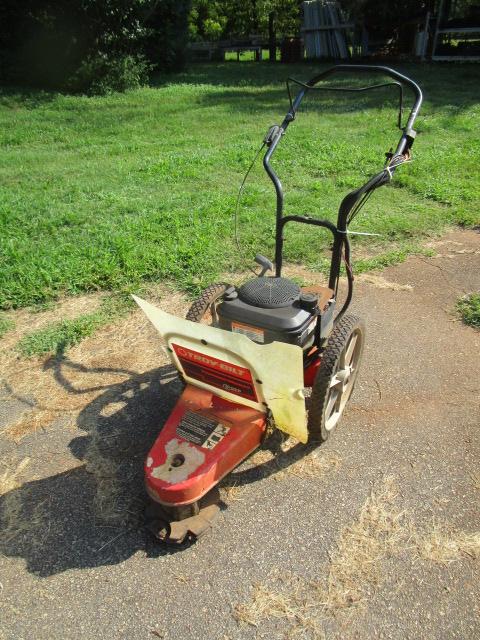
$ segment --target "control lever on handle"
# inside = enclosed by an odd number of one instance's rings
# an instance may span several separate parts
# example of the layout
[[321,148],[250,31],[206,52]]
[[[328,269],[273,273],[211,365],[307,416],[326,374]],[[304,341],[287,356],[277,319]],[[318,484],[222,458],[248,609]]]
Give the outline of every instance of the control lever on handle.
[[281,129],[279,125],[274,125],[272,126],[271,126],[264,138],[263,142],[268,146],[266,147],[270,147],[273,141],[278,135]]
[[260,254],[255,255],[255,262],[262,267],[262,271],[260,272],[259,277],[262,277],[267,271],[271,271],[273,272],[274,267],[272,262],[267,259],[267,258]]

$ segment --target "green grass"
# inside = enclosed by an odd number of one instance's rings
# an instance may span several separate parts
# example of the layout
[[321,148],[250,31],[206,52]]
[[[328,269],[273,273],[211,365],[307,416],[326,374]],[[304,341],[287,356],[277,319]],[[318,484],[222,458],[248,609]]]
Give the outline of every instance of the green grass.
[[[280,121],[289,106],[282,81],[290,75],[306,79],[322,66],[233,63],[199,64],[184,73],[164,78],[162,83],[130,93],[92,98],[26,91],[3,91],[0,98],[0,309],[43,304],[64,294],[138,287],[142,282],[167,280],[193,293],[227,271],[246,268],[233,243],[233,211],[237,189],[250,160],[269,126]],[[480,198],[479,84],[477,66],[405,66],[400,69],[415,77],[425,91],[426,102],[419,116],[413,163],[398,170],[393,184],[376,192],[351,228],[381,234],[381,238],[355,237],[352,254],[378,255],[373,266],[394,255],[417,250],[426,234],[438,233],[448,224],[477,224]],[[341,197],[383,166],[384,154],[398,140],[392,94],[385,90],[343,98],[330,94],[312,103],[290,128],[273,159],[286,191],[286,213],[307,213],[334,220]],[[240,212],[240,232],[245,254],[253,257],[257,251],[273,258],[274,192],[259,162],[247,185]],[[330,240],[324,232],[292,225],[286,229],[285,258],[315,269],[325,269]]]
[[27,334],[17,343],[17,349],[20,354],[25,357],[39,356],[51,353],[57,355],[62,355],[72,346],[77,344],[87,337],[92,335],[98,328],[127,313],[133,305],[131,298],[124,295],[109,295],[103,300],[99,309],[93,313],[81,315],[76,318],[52,323],[42,329]]
[[4,315],[0,315],[0,338],[2,338],[7,332],[12,330],[13,328],[14,330],[15,325],[14,321],[9,318],[5,317]]
[[475,327],[480,328],[480,293],[473,293],[458,300],[457,305],[457,310],[465,324]]

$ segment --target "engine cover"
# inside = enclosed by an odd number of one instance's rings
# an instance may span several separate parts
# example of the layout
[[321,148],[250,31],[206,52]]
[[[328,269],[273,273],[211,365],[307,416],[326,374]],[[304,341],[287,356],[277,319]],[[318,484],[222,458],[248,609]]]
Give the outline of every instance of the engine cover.
[[243,334],[258,343],[265,344],[277,341],[297,345],[305,349],[313,344],[316,324],[319,316],[317,302],[317,296],[303,293],[296,283],[285,278],[267,277],[262,276],[249,281],[236,290],[233,287],[227,291],[222,302],[217,308],[218,326],[225,330]]

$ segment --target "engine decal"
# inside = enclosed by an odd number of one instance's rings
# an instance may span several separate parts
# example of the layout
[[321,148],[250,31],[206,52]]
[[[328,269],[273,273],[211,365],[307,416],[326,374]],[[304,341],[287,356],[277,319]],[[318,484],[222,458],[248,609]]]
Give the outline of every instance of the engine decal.
[[186,375],[191,378],[198,380],[209,385],[250,400],[258,401],[257,395],[250,370],[244,367],[236,365],[173,343],[170,343],[174,350]]
[[243,324],[238,322],[232,322],[231,326],[233,333],[238,333],[242,334],[246,336],[253,341],[259,343],[263,344],[265,341],[265,332],[258,328],[248,325]]
[[223,439],[230,429],[230,428],[197,412],[190,411],[186,411],[182,419],[176,429],[176,434],[186,440],[207,449],[212,449]]

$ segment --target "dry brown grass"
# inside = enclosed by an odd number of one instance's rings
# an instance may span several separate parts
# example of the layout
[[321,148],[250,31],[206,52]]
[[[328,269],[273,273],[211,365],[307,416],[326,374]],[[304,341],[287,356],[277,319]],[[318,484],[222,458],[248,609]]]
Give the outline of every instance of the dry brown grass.
[[321,620],[317,617],[315,609],[315,602],[311,600],[316,592],[315,586],[310,592],[306,592],[306,585],[294,577],[289,575],[275,583],[259,583],[253,586],[250,602],[234,606],[234,617],[238,622],[256,627],[260,626],[266,619],[280,622],[286,638],[292,638],[299,634],[319,640],[325,637],[321,624]]
[[328,279],[324,274],[313,271],[297,264],[286,264],[282,270],[282,276],[295,279],[302,282],[302,286],[327,286]]
[[121,483],[119,481],[119,471],[120,465],[102,454],[97,437],[94,435],[89,444],[86,453],[86,457],[87,463],[85,468],[95,479],[96,484],[93,505],[93,512],[97,520],[106,524],[122,524],[128,519],[128,515],[122,502],[123,490]]
[[[40,358],[27,361],[20,359],[14,349],[17,340],[28,331],[39,328],[60,317],[69,318],[93,311],[100,303],[100,295],[68,299],[53,310],[36,314],[23,310],[15,314],[16,329],[1,340],[0,372],[4,395],[23,400],[28,408],[19,419],[9,425],[2,435],[18,442],[26,435],[48,428],[60,417],[65,428],[65,418],[74,425],[80,413],[104,392],[131,378],[162,366],[167,363],[158,335],[140,310],[136,310],[118,323],[103,327],[96,334],[69,350],[66,359]],[[130,518],[129,505],[121,498],[124,491],[118,473],[120,463],[107,458],[102,452],[102,442],[95,416],[84,416],[82,425],[91,420],[88,426],[90,437],[86,453],[87,469],[95,478],[96,488],[93,508],[97,520],[116,525]],[[27,470],[27,463],[22,463],[15,468],[0,469],[2,493],[2,538],[5,542],[24,535],[33,536],[35,530],[39,530],[45,516],[45,506],[40,504],[28,508],[28,517],[23,506],[30,492],[26,484],[19,490],[21,483],[18,479]],[[157,287],[148,297],[170,312],[184,315],[189,302],[182,296]],[[120,397],[103,408],[102,416],[110,415],[120,409],[124,400]]]
[[381,581],[381,563],[384,558],[397,552],[404,545],[406,529],[404,522],[404,515],[395,504],[397,492],[392,476],[387,476],[378,490],[374,490],[363,505],[357,520],[343,530],[337,543],[337,548],[331,559],[327,581],[326,598],[324,604],[327,610],[333,611],[346,608],[364,601],[373,590]]
[[[165,364],[167,359],[162,349],[158,335],[140,310],[135,310],[126,318],[104,327],[78,345],[70,349],[65,360],[48,357],[20,360],[14,348],[19,339],[27,332],[41,327],[58,318],[69,318],[98,309],[101,298],[98,294],[65,300],[53,310],[35,314],[23,309],[15,315],[16,329],[1,340],[0,361],[0,375],[6,394],[16,398],[34,398],[33,407],[5,430],[4,434],[17,442],[25,435],[47,427],[58,417],[67,416],[73,420],[80,411],[109,387],[129,378]],[[147,296],[166,310],[183,316],[189,304],[183,295],[158,287],[152,288]],[[30,399],[27,404],[32,405]]]
[[309,479],[319,479],[341,463],[341,458],[336,452],[317,447],[313,449],[311,445],[301,445],[298,440],[279,431],[275,430],[267,439],[263,446],[250,456],[249,463],[263,468],[267,475],[272,475],[275,480],[280,480],[289,475]]
[[[247,461],[254,467],[260,467],[264,475],[271,476],[275,480],[281,480],[289,476],[295,476],[301,478],[319,480],[341,463],[341,458],[337,453],[330,451],[324,451],[315,450],[305,454],[305,447],[293,438],[288,437],[282,441],[277,452],[267,448],[262,448],[256,451]],[[225,479],[220,485],[222,498],[227,504],[244,500],[243,494],[248,489],[248,485],[230,485],[232,476]]]
[[356,280],[359,282],[364,282],[373,286],[377,288],[390,290],[397,291],[413,291],[412,285],[408,284],[402,284],[395,282],[389,281],[382,276],[371,273],[363,273],[356,276]]
[[275,456],[273,452],[268,449],[258,449],[248,460],[254,465],[258,465],[269,464],[274,460]]
[[17,491],[11,491],[3,496],[2,503],[1,523],[2,535],[2,543],[7,545],[13,540],[28,536],[30,545],[40,547],[43,542],[37,538],[38,531],[42,531],[44,535],[46,530],[45,525],[47,514],[44,502],[33,505],[27,517],[24,514],[24,505],[28,498],[29,491],[26,489],[21,492]]
[[432,530],[425,534],[417,534],[416,539],[416,547],[419,554],[422,559],[442,564],[448,564],[454,561],[458,561],[467,556],[474,559],[480,558],[480,532],[470,533],[454,530],[443,525],[434,524]]
[[471,478],[473,486],[476,490],[480,490],[480,472],[476,472],[471,474]]
[[310,581],[294,576],[271,576],[266,582],[255,585],[249,602],[238,605],[233,611],[237,621],[257,626],[267,619],[282,619],[287,626],[286,632],[303,634],[307,637],[322,638],[322,620],[335,615],[339,612],[364,602],[381,581],[381,561],[404,545],[406,529],[402,524],[403,515],[394,504],[397,494],[392,476],[387,476],[379,487],[373,490],[361,509],[358,518],[341,532],[323,579]]
[[34,409],[24,413],[19,420],[11,424],[5,429],[3,433],[7,438],[11,439],[18,444],[24,436],[39,431],[44,430],[50,426],[60,414],[66,413],[64,412]]
[[288,455],[286,452],[276,461],[281,470],[274,478],[279,479],[289,475],[307,479],[321,479],[328,473],[339,466],[341,462],[341,458],[336,452],[332,451],[322,452],[315,450],[302,457],[292,464],[289,464]]
[[398,495],[393,476],[387,476],[378,487],[374,488],[360,510],[358,517],[341,531],[323,576],[315,580],[307,580],[295,575],[273,573],[263,582],[253,585],[250,600],[234,607],[234,617],[241,623],[259,627],[267,621],[282,620],[286,637],[295,633],[314,639],[322,637],[322,621],[365,607],[370,598],[383,581],[382,566],[386,559],[407,552],[427,561],[446,564],[463,558],[478,559],[480,555],[480,532],[470,534],[435,525],[428,531],[418,530],[409,516],[398,507]]
[[3,473],[0,474],[0,496],[5,494],[22,485],[21,484],[20,477],[29,464],[31,459],[27,457],[18,463],[11,463],[8,465],[3,461],[0,463],[4,469]]
[[339,455],[333,451],[325,451],[317,448],[312,450],[307,449],[292,437],[288,437],[281,442],[278,451],[273,451],[269,449],[261,449],[254,454],[249,460],[255,465],[263,465],[273,472],[275,480],[280,480],[288,476],[294,476],[307,479],[321,479],[329,472],[340,465],[341,459]]
[[234,484],[232,485],[224,484],[220,484],[220,488],[221,496],[222,500],[228,504],[239,501],[242,501],[242,495],[245,489],[245,486],[238,485]]

